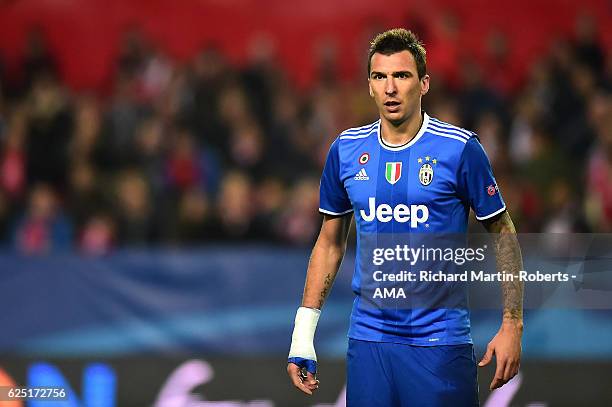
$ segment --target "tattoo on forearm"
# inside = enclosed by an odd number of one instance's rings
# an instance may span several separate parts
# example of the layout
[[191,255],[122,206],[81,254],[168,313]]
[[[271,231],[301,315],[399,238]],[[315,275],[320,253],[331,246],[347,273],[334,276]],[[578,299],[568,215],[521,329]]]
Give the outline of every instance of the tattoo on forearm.
[[502,281],[501,285],[503,296],[503,316],[505,319],[522,320],[523,312],[523,297],[524,285],[519,277],[519,273],[523,268],[522,257],[519,243],[517,238],[515,229],[509,214],[506,212],[496,221],[488,225],[489,232],[496,233],[495,240],[495,247],[497,268],[499,272],[511,274],[515,276],[513,281]]
[[319,309],[321,309],[325,301],[327,295],[333,283],[333,274],[329,273],[325,278],[323,287],[321,291],[318,306]]
[[348,233],[352,220],[352,216],[336,217],[330,217],[326,215],[321,232],[310,257],[302,301],[302,306],[321,309],[333,284],[344,255]]

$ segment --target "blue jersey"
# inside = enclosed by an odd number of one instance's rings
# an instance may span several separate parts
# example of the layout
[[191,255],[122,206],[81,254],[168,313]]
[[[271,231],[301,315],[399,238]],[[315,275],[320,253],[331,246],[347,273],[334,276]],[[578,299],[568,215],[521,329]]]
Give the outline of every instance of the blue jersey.
[[352,287],[356,297],[353,307],[349,332],[349,338],[371,341],[404,343],[418,345],[437,345],[471,343],[469,315],[467,307],[454,309],[426,308],[383,309],[363,306],[360,296],[362,259],[359,254],[366,236],[425,233],[466,233],[469,211],[473,209],[478,220],[491,218],[505,211],[505,205],[497,186],[489,161],[478,139],[474,133],[438,120],[423,113],[423,124],[414,138],[407,144],[400,146],[389,146],[380,137],[380,120],[369,125],[345,130],[331,145],[320,183],[320,212],[331,215],[341,215],[354,212],[357,234],[357,255]]

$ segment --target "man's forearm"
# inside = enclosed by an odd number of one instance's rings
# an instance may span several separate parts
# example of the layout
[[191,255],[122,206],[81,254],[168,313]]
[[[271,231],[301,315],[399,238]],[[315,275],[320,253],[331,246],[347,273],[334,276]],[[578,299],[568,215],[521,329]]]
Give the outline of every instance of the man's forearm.
[[496,258],[497,268],[500,272],[515,275],[512,280],[506,279],[501,282],[503,297],[503,318],[504,322],[518,323],[522,326],[523,314],[523,295],[524,287],[522,282],[519,277],[519,273],[523,268],[522,258],[520,246],[517,238],[515,228],[509,214],[505,211],[498,219],[486,225],[489,232],[494,233]]
[[333,245],[329,245],[321,242],[319,238],[313,249],[308,268],[306,280],[302,302],[302,306],[312,308],[321,309],[332,286],[344,255],[345,250],[343,246],[338,247]]
[[519,273],[523,266],[520,247],[515,233],[500,233],[497,242],[496,260],[499,269],[515,276],[512,280],[506,281],[502,281],[501,285],[503,294],[503,316],[504,322],[508,320],[522,322],[523,316],[523,293],[524,289],[523,284],[519,277]]

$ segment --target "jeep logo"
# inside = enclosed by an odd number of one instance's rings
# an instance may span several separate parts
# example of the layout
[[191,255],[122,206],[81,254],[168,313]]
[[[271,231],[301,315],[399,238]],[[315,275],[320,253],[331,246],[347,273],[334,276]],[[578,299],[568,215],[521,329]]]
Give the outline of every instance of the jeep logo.
[[393,208],[387,204],[381,204],[376,207],[375,197],[369,197],[369,213],[366,214],[365,210],[360,210],[360,214],[363,220],[370,222],[376,218],[379,222],[387,223],[393,220],[399,223],[405,223],[410,221],[410,228],[416,228],[421,223],[426,222],[429,216],[429,211],[426,205],[411,205],[399,204]]

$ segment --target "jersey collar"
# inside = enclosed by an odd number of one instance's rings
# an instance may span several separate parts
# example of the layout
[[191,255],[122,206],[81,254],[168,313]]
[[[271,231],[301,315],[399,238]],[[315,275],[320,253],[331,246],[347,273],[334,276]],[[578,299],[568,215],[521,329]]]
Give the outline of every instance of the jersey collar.
[[379,120],[377,126],[378,140],[380,145],[385,149],[392,151],[400,151],[405,149],[413,145],[422,137],[426,130],[428,126],[429,122],[429,117],[426,112],[423,112],[423,121],[421,126],[419,130],[415,136],[410,142],[400,145],[395,146],[387,143],[383,142],[381,134],[381,120]]

